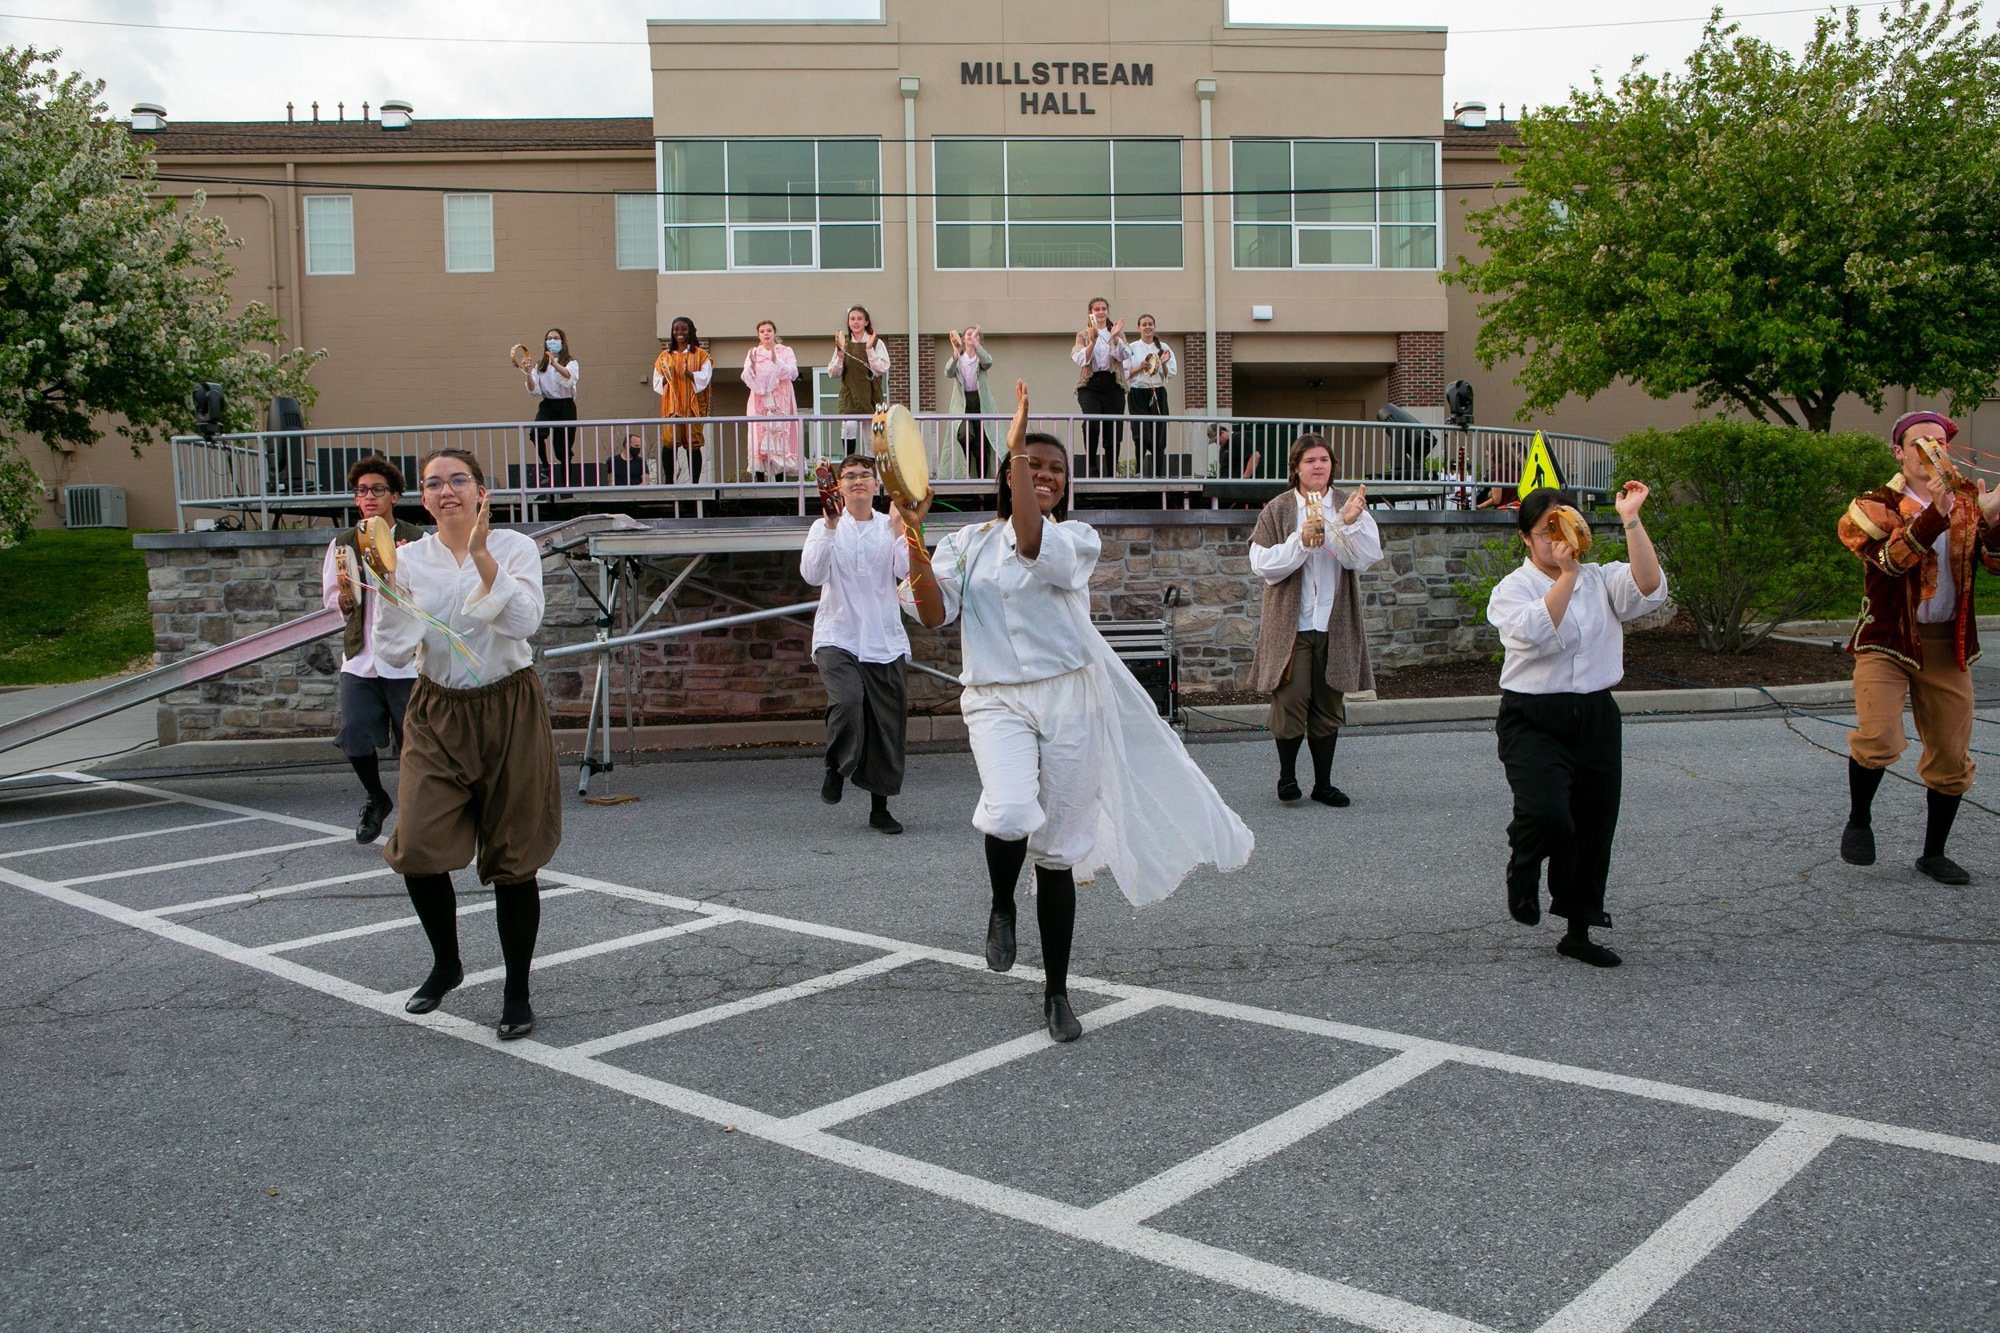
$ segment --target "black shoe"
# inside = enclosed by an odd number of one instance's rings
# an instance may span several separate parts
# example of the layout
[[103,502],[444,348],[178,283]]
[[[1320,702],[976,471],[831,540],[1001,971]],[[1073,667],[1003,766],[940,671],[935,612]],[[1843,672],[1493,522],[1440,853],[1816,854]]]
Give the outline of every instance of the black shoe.
[[1045,996],[1044,1006],[1047,1029],[1052,1040],[1061,1043],[1075,1041],[1082,1033],[1082,1026],[1071,1009],[1066,994],[1059,993],[1054,995]]
[[1330,785],[1323,786],[1315,784],[1310,794],[1310,800],[1335,808],[1348,807],[1351,803],[1350,798],[1338,787]]
[[496,1034],[499,1040],[508,1041],[526,1037],[534,1030],[535,1018],[530,1002],[526,998],[504,1000],[502,1015],[496,1028]]
[[1014,964],[1016,955],[1016,925],[1015,918],[995,910],[990,913],[985,956],[989,969],[998,972],[1008,972]]
[[1566,935],[1556,945],[1557,953],[1600,968],[1618,967],[1622,961],[1619,955],[1608,947],[1585,938],[1578,938]]
[[1942,884],[1957,886],[1966,885],[1971,882],[1971,876],[1967,871],[1949,858],[1941,854],[1936,856],[1926,856],[1918,858],[1915,863],[1915,868],[1924,875]]
[[392,801],[385,795],[379,798],[371,798],[362,808],[355,832],[356,842],[364,845],[373,843],[380,836],[385,820],[394,807]]
[[1302,798],[1302,790],[1297,780],[1287,779],[1280,779],[1277,789],[1278,799],[1284,802],[1296,802]]
[[1849,864],[1865,866],[1874,864],[1876,860],[1876,845],[1871,825],[1858,825],[1850,823],[1843,828],[1840,844],[1841,859]]
[[1539,924],[1541,919],[1539,874],[1535,879],[1518,879],[1510,877],[1507,884],[1508,912],[1514,920],[1524,925],[1533,926]]
[[887,809],[871,810],[868,821],[870,827],[886,835],[902,834],[904,828]]
[[462,966],[455,965],[448,970],[435,966],[427,978],[405,1003],[405,1012],[412,1014],[422,1014],[432,1012],[438,1008],[443,997],[462,983],[464,975]]
[[844,780],[838,769],[828,768],[821,789],[821,799],[828,804],[837,804],[842,800]]

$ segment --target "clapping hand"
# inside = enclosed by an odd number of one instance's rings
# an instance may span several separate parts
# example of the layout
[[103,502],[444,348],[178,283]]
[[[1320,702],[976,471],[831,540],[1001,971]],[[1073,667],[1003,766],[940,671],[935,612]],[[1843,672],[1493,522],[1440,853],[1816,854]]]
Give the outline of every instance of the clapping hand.
[[1343,504],[1339,514],[1340,520],[1343,526],[1351,525],[1358,521],[1366,507],[1366,485],[1359,485],[1347,498]]

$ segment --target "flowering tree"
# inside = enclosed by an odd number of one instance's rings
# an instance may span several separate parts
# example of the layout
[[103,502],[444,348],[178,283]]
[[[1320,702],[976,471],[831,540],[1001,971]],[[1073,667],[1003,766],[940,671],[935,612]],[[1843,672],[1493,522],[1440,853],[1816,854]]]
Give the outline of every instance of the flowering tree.
[[104,84],[55,69],[56,51],[0,48],[0,433],[33,433],[53,448],[87,446],[99,438],[94,418],[105,414],[123,418],[117,430],[135,449],[192,424],[190,391],[199,381],[218,381],[229,395],[231,428],[250,428],[255,405],[279,393],[312,401],[306,373],[323,354],[293,349],[272,356],[281,332],[275,316],[258,302],[232,309],[225,252],[238,244],[219,219],[202,214],[199,194],[191,205],[155,193],[153,160],[98,99]]
[[2000,349],[2000,37],[1980,25],[1978,4],[1900,2],[1869,37],[1855,8],[1824,16],[1800,56],[1743,35],[1716,10],[1685,71],[1654,76],[1637,65],[1610,89],[1602,81],[1520,121],[1520,149],[1503,152],[1519,188],[1467,222],[1485,257],[1462,260],[1448,278],[1487,298],[1475,350],[1484,365],[1519,357],[1527,411],[1628,381],[1661,398],[1693,391],[1701,408],[1728,402],[1756,418],[1828,431],[1838,399],[1853,394],[1879,410],[1890,385],[1975,403],[1994,386]]

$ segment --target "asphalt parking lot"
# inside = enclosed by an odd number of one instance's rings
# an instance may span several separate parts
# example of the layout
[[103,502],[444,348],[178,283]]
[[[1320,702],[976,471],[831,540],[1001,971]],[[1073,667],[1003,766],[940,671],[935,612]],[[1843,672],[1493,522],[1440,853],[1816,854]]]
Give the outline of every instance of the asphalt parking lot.
[[[966,754],[914,755],[897,839],[867,830],[865,800],[822,806],[815,758],[792,753],[694,759],[617,770],[631,805],[566,807],[566,842],[545,883],[534,1038],[500,1046],[491,901],[459,876],[468,985],[422,1020],[400,1008],[429,961],[398,881],[350,835],[359,789],[335,770],[117,782],[82,777],[0,785],[0,1125],[0,1325],[10,1329],[1460,1329],[1962,1329],[2000,1324],[2000,815],[1967,806],[1950,849],[1976,881],[1952,890],[1916,876],[1922,792],[1891,781],[1877,803],[1882,864],[1855,869],[1835,854],[1846,801],[1835,725],[1763,717],[1632,721],[1610,909],[1625,967],[1601,973],[1555,955],[1556,926],[1517,927],[1502,905],[1506,789],[1485,728],[1349,733],[1337,759],[1350,810],[1275,802],[1268,743],[1214,741],[1193,751],[1259,838],[1248,870],[1195,876],[1167,903],[1135,913],[1108,883],[1081,889],[1072,988],[1087,1034],[1062,1048],[1040,1033],[1036,939],[1024,913],[1021,968],[997,977],[980,962],[986,892]],[[1985,724],[1974,747],[2000,753],[2000,725]]]

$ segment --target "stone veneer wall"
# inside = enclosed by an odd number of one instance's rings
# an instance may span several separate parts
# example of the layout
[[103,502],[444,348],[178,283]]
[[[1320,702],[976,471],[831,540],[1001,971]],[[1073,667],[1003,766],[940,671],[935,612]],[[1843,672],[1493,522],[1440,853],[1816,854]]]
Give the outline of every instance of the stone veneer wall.
[[[1191,698],[1246,689],[1257,631],[1260,585],[1249,570],[1247,542],[1255,510],[1185,510],[1094,515],[1105,549],[1093,582],[1093,611],[1123,619],[1171,619],[1180,651],[1183,693]],[[319,576],[328,530],[239,534],[151,534],[135,539],[147,559],[156,650],[162,662],[186,657],[315,610],[320,606]],[[1473,658],[1494,652],[1494,636],[1452,590],[1470,552],[1489,539],[1512,537],[1512,516],[1381,510],[1385,559],[1360,577],[1365,617],[1377,669]],[[634,708],[641,723],[813,714],[824,707],[806,624],[769,621],[641,647]],[[170,696],[160,706],[161,742],[331,734],[336,724],[337,638],[328,637]],[[682,620],[733,614],[746,608],[712,594],[718,591],[768,607],[810,599],[792,554],[713,556],[677,599]],[[595,610],[561,560],[546,563],[547,612],[540,647],[589,639]],[[558,726],[584,724],[595,668],[573,659],[542,667]],[[959,663],[956,630],[926,631],[911,624],[916,660],[955,673]],[[912,710],[951,706],[956,686],[912,672]],[[614,666],[614,719],[624,721],[624,666]],[[639,590],[642,607],[660,590],[663,580],[655,575]],[[1162,606],[1172,588],[1179,604]]]

